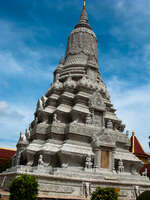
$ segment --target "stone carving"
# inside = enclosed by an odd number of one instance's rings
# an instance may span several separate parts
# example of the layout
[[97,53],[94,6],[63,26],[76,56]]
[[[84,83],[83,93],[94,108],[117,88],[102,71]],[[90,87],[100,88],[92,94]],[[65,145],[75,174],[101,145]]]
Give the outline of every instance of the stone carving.
[[140,194],[140,187],[138,186],[134,186],[134,188],[136,199]]
[[36,108],[37,111],[42,110],[43,110],[43,104],[41,99],[39,99],[37,105],[37,110]]
[[62,163],[62,168],[68,168],[68,163]]
[[90,182],[83,182],[83,196],[87,198],[88,197],[90,196],[91,190],[91,186]]
[[44,166],[43,155],[40,155],[39,158],[38,162],[38,166]]
[[132,190],[124,190],[126,191],[122,190],[120,191],[119,196],[121,200],[122,198],[128,200],[135,199],[135,192],[132,188]]
[[107,128],[112,129],[113,129],[113,124],[111,120],[108,120],[107,123]]
[[65,193],[71,193],[69,194],[73,193],[74,190],[73,187],[61,185],[47,184],[42,184],[41,182],[40,187],[40,189],[41,191],[50,192]]
[[144,168],[146,169],[142,172],[142,176],[147,176],[147,168]]
[[58,75],[56,80],[52,85],[52,89],[56,90],[60,91],[59,90],[63,89],[63,83],[61,83],[59,79],[59,75]]
[[89,153],[89,155],[87,155],[85,163],[85,169],[92,169],[93,166],[92,157]]
[[92,141],[93,145],[97,147],[102,146],[100,145],[104,145],[108,146],[106,145],[111,146],[109,145],[114,146],[115,146],[115,139],[116,141],[115,137],[114,137],[111,135],[109,135],[111,134],[104,131],[106,130],[102,129],[102,131],[98,134],[94,135],[96,134],[93,134]]
[[91,55],[88,56],[87,64],[90,65],[95,65],[93,66],[97,65],[97,60],[96,62],[95,56]]
[[28,141],[30,139],[30,135],[31,135],[30,131],[27,127],[25,135]]
[[[94,62],[97,62],[97,44],[95,36],[96,35],[91,32],[93,31],[84,28],[80,28],[81,31],[79,33],[78,29],[75,29],[71,34],[68,41],[67,56],[69,56],[77,54],[84,54],[88,56],[92,56],[94,57],[96,61]],[[89,32],[91,33],[93,34],[89,34]]]
[[53,118],[53,123],[59,123],[60,122],[57,118],[57,113],[54,113]]
[[75,89],[76,87],[76,83],[73,79],[72,81],[72,78],[70,73],[69,75],[65,83],[64,82],[64,87],[70,88],[71,89]]
[[89,101],[89,106],[90,108],[101,109],[99,110],[103,109],[101,110],[105,109],[105,106],[101,95],[100,92],[96,91],[93,95]]
[[92,83],[91,79],[89,79],[87,75],[84,73],[81,79],[79,80],[78,85],[79,86],[83,88],[90,89],[94,88],[93,87],[93,81]]
[[118,173],[123,173],[124,171],[124,165],[122,160],[120,159],[118,162]]
[[86,115],[86,123],[87,125],[91,125],[93,120],[92,121],[92,117],[90,113]]

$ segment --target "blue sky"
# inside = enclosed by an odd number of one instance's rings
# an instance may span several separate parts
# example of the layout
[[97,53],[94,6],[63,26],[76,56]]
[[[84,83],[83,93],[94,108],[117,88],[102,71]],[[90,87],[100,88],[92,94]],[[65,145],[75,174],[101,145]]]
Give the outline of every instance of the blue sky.
[[[0,146],[14,148],[18,139],[20,131],[24,131],[32,119],[38,98],[45,93],[53,79],[53,71],[58,64],[60,57],[64,55],[67,42],[67,38],[79,19],[82,7],[82,0],[4,0],[0,0]],[[87,8],[90,24],[96,34],[98,39],[99,61],[99,67],[103,78],[111,95],[112,102],[117,110],[117,114],[122,121],[126,124],[126,128],[130,131],[134,130],[138,138],[144,147],[145,151],[149,151],[148,144],[148,137],[150,134],[150,61],[150,0],[107,0],[103,1],[97,0],[87,0]]]

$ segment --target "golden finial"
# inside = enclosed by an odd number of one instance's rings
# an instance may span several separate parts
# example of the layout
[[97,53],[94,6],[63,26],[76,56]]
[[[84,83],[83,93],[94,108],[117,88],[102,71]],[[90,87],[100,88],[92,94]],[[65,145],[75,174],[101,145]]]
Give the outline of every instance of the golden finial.
[[132,153],[136,152],[135,151],[135,139],[134,141],[135,135],[135,133],[136,132],[132,131]]
[[86,7],[86,0],[83,0],[83,9],[87,8]]
[[135,136],[135,132],[133,130],[132,132],[132,136]]

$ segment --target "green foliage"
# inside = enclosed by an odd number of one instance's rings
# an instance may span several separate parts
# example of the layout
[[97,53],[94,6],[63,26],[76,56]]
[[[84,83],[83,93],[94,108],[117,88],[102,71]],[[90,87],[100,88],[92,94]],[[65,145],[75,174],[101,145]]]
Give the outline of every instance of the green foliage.
[[137,197],[137,200],[150,200],[150,191],[146,191],[142,193],[138,196],[140,197]]
[[0,173],[11,167],[11,160],[5,160],[4,162],[0,163]]
[[35,177],[30,175],[22,175],[18,177],[17,177],[11,182],[9,186],[10,196],[10,200],[36,200],[38,195],[38,183]]
[[118,196],[117,191],[116,193],[114,188],[105,188],[97,187],[95,191],[93,192],[91,196],[91,200],[118,200]]

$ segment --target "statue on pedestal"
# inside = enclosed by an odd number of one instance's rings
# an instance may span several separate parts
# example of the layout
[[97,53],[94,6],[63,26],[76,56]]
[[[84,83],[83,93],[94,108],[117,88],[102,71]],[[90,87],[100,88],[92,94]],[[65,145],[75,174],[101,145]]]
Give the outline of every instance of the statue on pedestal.
[[83,194],[86,198],[90,196],[91,190],[91,184],[88,182],[83,182]]
[[60,122],[57,117],[57,114],[55,112],[53,118],[53,123],[57,123]]
[[113,129],[113,124],[111,120],[108,120],[107,124],[107,128],[112,129]]
[[44,166],[43,155],[40,155],[39,158],[38,162],[38,166]]
[[140,190],[139,186],[135,186],[134,188],[136,199],[140,194]]
[[90,155],[91,154],[87,155],[85,163],[85,169],[92,169],[93,164],[92,160],[92,156]]
[[123,173],[124,172],[124,168],[123,161],[120,159],[118,163],[118,173]]

